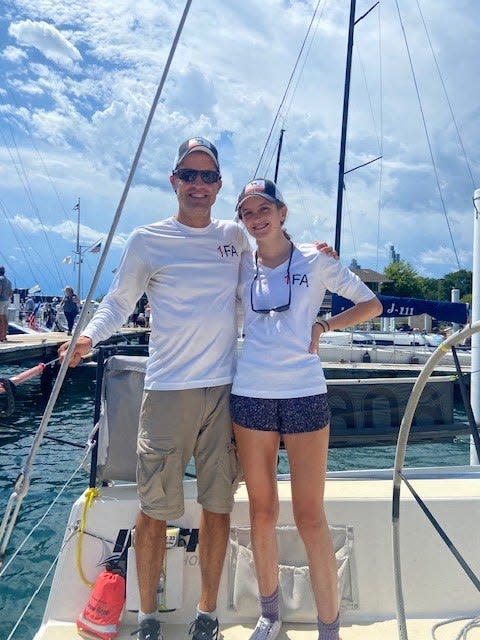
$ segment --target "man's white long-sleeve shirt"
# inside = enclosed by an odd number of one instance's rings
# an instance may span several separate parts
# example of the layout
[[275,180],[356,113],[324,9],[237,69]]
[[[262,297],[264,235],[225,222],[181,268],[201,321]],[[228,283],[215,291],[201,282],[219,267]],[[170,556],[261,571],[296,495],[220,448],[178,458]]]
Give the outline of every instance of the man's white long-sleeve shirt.
[[125,323],[142,294],[146,292],[151,308],[151,330],[145,389],[164,390],[198,388],[223,385],[232,382],[235,360],[237,329],[235,309],[236,292],[241,254],[250,251],[247,236],[235,222],[214,220],[205,228],[194,228],[181,224],[174,217],[153,224],[136,228],[130,236],[119,267],[108,293],[82,334],[91,338],[93,345],[108,338]]

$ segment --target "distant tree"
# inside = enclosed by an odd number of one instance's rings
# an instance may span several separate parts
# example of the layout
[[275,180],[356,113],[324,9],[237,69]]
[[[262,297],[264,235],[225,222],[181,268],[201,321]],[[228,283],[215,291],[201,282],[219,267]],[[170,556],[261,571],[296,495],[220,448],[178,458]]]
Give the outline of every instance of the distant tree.
[[462,269],[461,270],[447,274],[442,279],[442,284],[445,294],[445,300],[451,300],[451,290],[455,288],[460,290],[460,298],[462,299],[466,296],[471,295],[472,291],[472,272],[468,270]]
[[423,293],[423,298],[430,300],[444,300],[444,291],[442,286],[442,280],[431,278],[427,278],[421,277]]
[[420,298],[424,297],[423,277],[419,276],[410,264],[402,260],[389,264],[384,270],[384,274],[391,281],[382,284],[381,293],[385,295],[393,295]]

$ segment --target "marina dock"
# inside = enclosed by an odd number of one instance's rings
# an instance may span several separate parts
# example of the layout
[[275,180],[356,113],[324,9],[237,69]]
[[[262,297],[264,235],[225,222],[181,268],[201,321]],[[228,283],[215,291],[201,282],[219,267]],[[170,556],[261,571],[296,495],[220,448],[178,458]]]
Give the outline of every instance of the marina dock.
[[[15,334],[8,335],[7,342],[0,343],[0,365],[5,364],[20,364],[27,361],[36,360],[41,361],[46,363],[56,358],[59,346],[65,342],[70,341],[71,337],[64,332],[47,332],[43,333]],[[150,330],[138,327],[132,328],[124,327],[120,331],[115,333],[106,343],[111,344],[121,343],[128,344],[132,342],[138,342],[147,341]]]

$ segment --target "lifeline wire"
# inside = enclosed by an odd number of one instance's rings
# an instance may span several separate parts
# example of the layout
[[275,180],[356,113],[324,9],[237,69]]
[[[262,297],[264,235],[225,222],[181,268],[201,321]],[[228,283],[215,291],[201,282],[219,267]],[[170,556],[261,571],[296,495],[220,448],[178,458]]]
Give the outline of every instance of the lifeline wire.
[[[0,530],[0,558],[4,553],[7,545],[22,501],[28,491],[33,463],[42,440],[65,377],[74,348],[83,327],[88,310],[88,305],[84,305],[80,315],[69,346],[66,352],[39,427],[36,434],[24,468],[16,482],[15,488],[10,497]],[[86,299],[90,301],[95,290],[124,207],[125,202],[156,110],[185,21],[189,11],[192,0],[187,0],[178,28],[173,41],[165,67],[150,110],[141,139],[139,144],[122,194],[93,279],[89,290]]]
[[86,449],[86,450],[80,463],[77,468],[67,480],[50,504],[42,516],[32,528],[7,562],[0,571],[0,579],[11,564],[36,530],[45,519],[61,496],[70,484],[75,476],[82,470],[86,459],[90,453],[93,443]]

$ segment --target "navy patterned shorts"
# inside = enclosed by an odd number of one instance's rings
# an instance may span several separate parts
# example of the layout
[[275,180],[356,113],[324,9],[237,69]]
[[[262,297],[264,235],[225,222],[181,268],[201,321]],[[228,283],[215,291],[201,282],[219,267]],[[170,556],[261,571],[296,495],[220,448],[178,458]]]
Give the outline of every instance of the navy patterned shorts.
[[331,416],[326,394],[295,398],[277,399],[270,399],[246,397],[232,394],[230,398],[230,409],[233,422],[247,428],[265,431],[275,431],[281,434],[288,434],[317,431],[323,428],[329,424]]

